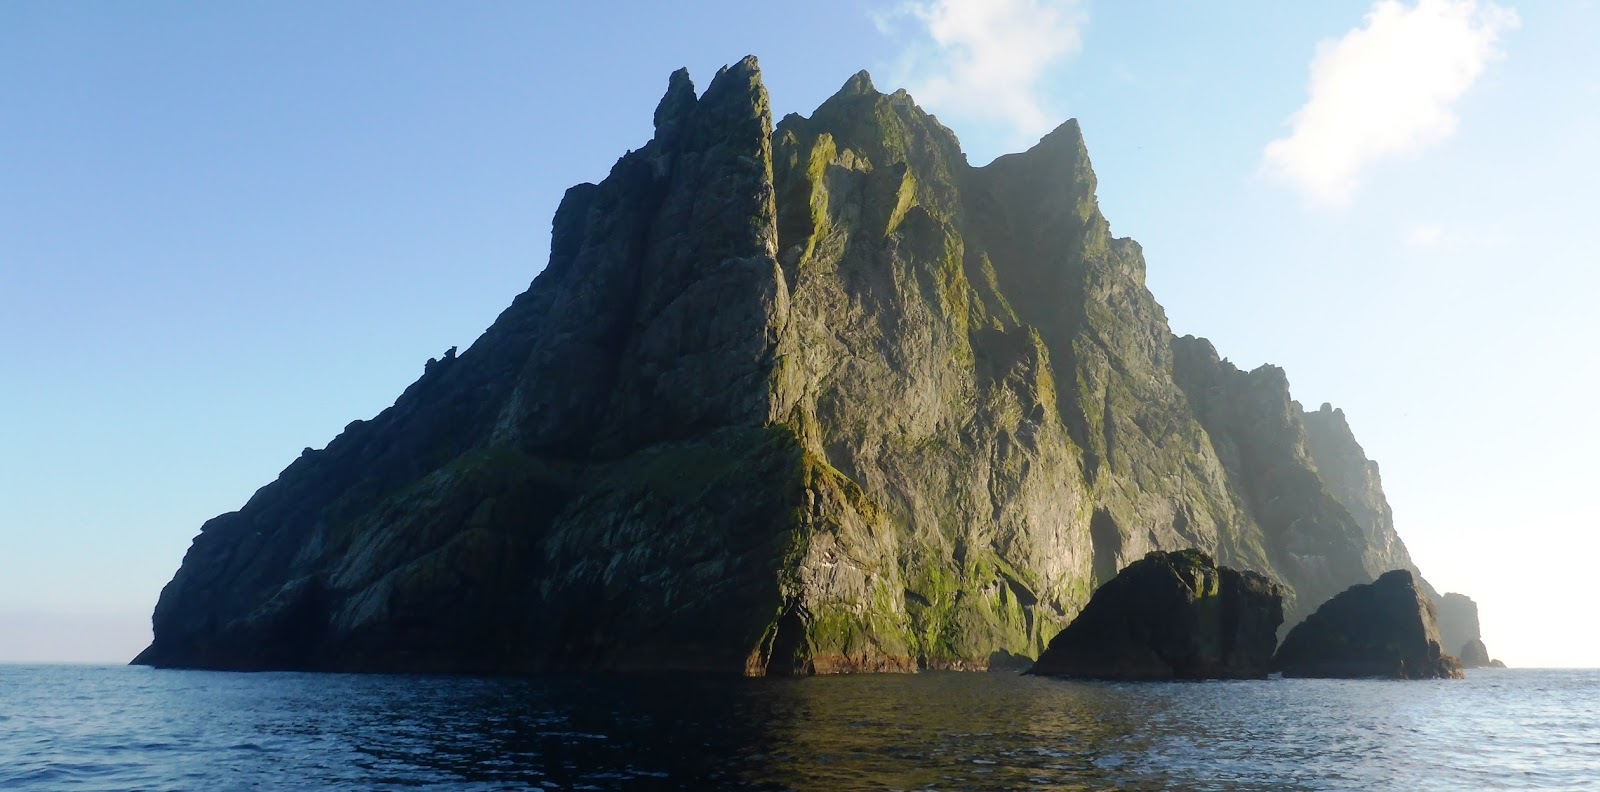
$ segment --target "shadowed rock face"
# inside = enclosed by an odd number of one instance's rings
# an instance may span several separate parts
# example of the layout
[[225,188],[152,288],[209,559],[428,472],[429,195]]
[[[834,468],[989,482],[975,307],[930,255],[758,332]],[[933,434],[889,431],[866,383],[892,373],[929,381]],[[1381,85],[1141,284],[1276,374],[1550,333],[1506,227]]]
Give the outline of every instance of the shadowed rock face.
[[1273,660],[1274,668],[1291,677],[1361,678],[1368,677],[1412,679],[1461,678],[1461,662],[1441,650],[1432,602],[1421,589],[1413,573],[1397,569],[1381,576],[1373,583],[1353,586],[1330,600],[1288,634]]
[[1125,680],[1263,678],[1269,673],[1278,628],[1283,618],[1283,587],[1259,574],[1219,567],[1211,557],[1195,549],[1175,552],[1153,551],[1121,571],[1114,579],[1099,588],[1073,623],[1055,637],[1029,674]]
[[1297,594],[1290,618],[1343,587],[1370,579],[1361,525],[1321,485],[1280,369],[1247,383],[1200,340],[1176,342],[1146,285],[1140,246],[1109,232],[1078,123],[1068,121],[1027,151],[972,168],[953,134],[901,92],[881,94],[861,72],[809,117],[790,115],[774,126],[755,59],[724,68],[698,97],[686,71],[673,74],[655,114],[655,139],[621,158],[602,182],[570,188],[554,218],[549,265],[468,350],[439,359],[381,415],[351,424],[323,450],[309,450],[239,510],[206,522],[154,612],[155,640],[137,661],[161,666],[490,672],[580,668],[705,670],[759,675],[986,667],[990,658],[1035,658],[1106,580],[1151,550],[1197,547],[1227,564],[1264,573]]

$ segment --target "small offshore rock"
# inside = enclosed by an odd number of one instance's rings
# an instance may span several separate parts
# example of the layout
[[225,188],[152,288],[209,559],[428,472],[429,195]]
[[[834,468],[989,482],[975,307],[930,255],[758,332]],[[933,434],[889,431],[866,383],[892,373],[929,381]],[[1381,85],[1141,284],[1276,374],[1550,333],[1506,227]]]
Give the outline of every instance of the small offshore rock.
[[994,673],[1024,673],[1033,666],[1035,660],[1025,655],[1016,654],[1003,649],[994,652],[988,657],[987,670]]
[[1462,678],[1461,662],[1441,650],[1434,606],[1409,570],[1388,571],[1371,584],[1358,584],[1333,597],[1287,635],[1272,664],[1287,677],[1432,679],[1437,678]]
[[1151,551],[1097,590],[1078,617],[1052,640],[1029,674],[1123,680],[1263,678],[1268,674],[1278,626],[1282,623],[1284,588],[1261,574],[1219,566],[1208,554],[1193,549],[1169,552]]

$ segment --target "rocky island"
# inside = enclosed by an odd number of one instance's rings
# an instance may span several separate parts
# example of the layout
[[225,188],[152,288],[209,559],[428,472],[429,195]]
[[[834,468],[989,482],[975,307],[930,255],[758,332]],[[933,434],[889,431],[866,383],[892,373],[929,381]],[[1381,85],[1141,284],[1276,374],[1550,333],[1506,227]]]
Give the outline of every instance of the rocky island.
[[[1417,571],[1395,529],[1377,474],[1337,409],[1302,410],[1279,367],[1238,370],[1204,339],[1174,336],[1146,284],[1139,244],[1114,236],[1095,199],[1096,181],[1078,122],[1067,121],[1029,150],[974,168],[952,133],[900,91],[882,93],[860,72],[808,117],[790,115],[775,123],[754,57],[722,69],[701,94],[680,69],[654,112],[655,139],[619,159],[605,179],[568,190],[552,222],[550,262],[470,348],[428,362],[421,377],[375,418],[352,422],[323,449],[308,449],[240,508],[204,524],[154,611],[154,642],[134,662],[179,668],[527,672],[561,669],[694,670],[747,675],[984,668],[991,658],[1035,658],[1122,568],[1156,550],[1200,549],[1190,580],[1224,596],[1237,588],[1252,626],[1274,620],[1247,592],[1281,584],[1284,620],[1293,625],[1334,594],[1395,569]],[[1197,647],[1174,669],[1258,671],[1255,628],[1247,641]],[[1240,589],[1210,561],[1250,572]]]

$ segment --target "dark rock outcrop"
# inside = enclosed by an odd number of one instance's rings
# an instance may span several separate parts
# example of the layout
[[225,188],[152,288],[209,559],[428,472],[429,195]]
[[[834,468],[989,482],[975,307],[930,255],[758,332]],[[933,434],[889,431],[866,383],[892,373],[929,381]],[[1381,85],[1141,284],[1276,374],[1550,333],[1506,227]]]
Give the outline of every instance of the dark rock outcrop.
[[1025,672],[1034,665],[1034,660],[1029,657],[1015,654],[999,649],[988,658],[987,671],[998,673],[1020,673]]
[[1195,549],[1171,552],[1154,551],[1130,565],[1096,591],[1086,607],[1065,630],[1056,635],[1029,674],[1125,680],[1263,678],[1269,673],[1278,628],[1283,618],[1283,587],[1258,574],[1218,566],[1211,557]]
[[1273,660],[1273,668],[1291,677],[1363,678],[1368,677],[1411,679],[1461,678],[1461,662],[1441,650],[1433,605],[1409,570],[1396,570],[1385,573],[1372,583],[1353,586],[1335,597],[1290,631]]
[[622,157],[602,182],[571,187],[554,216],[548,266],[467,350],[432,361],[392,407],[300,457],[238,510],[206,522],[155,609],[155,640],[138,662],[189,667],[505,672],[556,669],[683,669],[762,674],[985,668],[993,657],[1036,657],[1103,584],[1148,551],[1198,547],[1229,566],[1260,572],[1287,586],[1291,621],[1337,590],[1371,579],[1371,535],[1319,475],[1281,369],[1237,372],[1201,340],[1174,339],[1146,283],[1141,247],[1110,232],[1078,123],[1065,123],[1027,151],[972,168],[952,133],[900,91],[881,94],[861,72],[811,115],[773,120],[754,58],[724,68],[698,97],[686,71],[674,73],[655,112],[655,139]]

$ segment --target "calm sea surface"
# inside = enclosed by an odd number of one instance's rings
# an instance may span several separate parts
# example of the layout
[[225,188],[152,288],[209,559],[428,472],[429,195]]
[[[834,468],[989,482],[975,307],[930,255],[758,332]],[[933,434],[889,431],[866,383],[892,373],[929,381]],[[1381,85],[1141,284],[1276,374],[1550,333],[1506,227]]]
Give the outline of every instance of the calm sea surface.
[[1600,789],[1600,671],[1477,670],[1464,682],[1303,681],[1128,684],[1086,683],[991,674],[937,673],[779,680],[624,677],[486,678],[224,673],[76,666],[0,666],[0,789],[114,790],[446,787],[464,789],[1405,789]]

